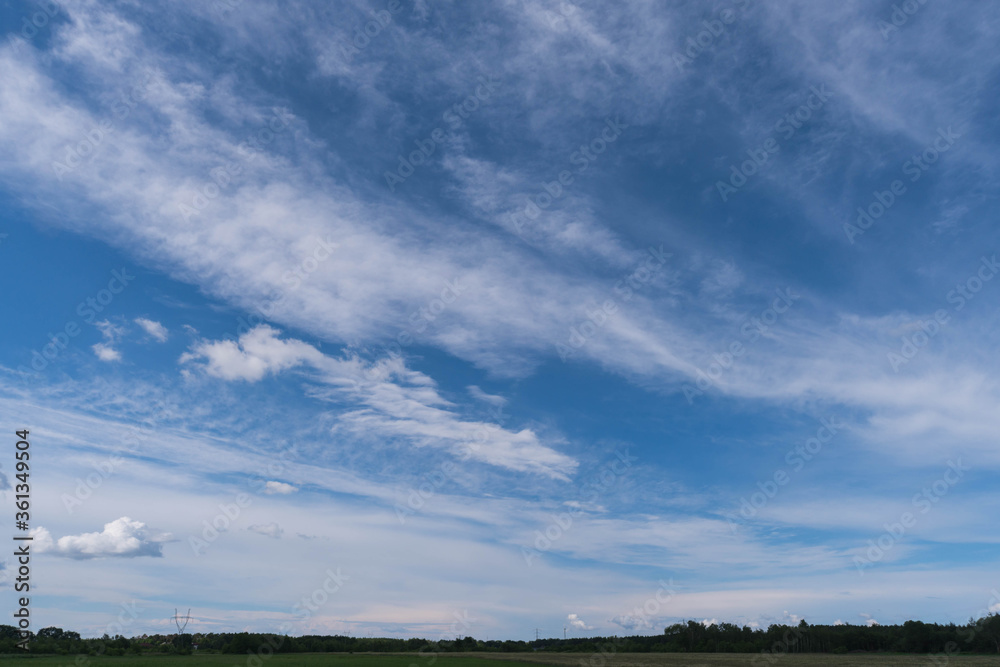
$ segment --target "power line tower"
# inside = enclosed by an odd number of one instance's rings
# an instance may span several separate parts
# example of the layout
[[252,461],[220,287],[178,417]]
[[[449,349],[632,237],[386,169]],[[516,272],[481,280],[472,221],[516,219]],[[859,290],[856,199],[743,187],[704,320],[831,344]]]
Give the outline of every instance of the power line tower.
[[175,607],[175,615],[173,618],[177,627],[179,635],[183,632],[190,620],[190,608],[185,617],[179,617],[179,612]]

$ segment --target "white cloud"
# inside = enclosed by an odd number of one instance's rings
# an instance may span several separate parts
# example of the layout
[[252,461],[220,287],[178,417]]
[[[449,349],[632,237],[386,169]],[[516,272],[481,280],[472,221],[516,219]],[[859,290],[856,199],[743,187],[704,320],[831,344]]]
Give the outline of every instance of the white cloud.
[[467,389],[469,393],[473,398],[497,407],[501,407],[507,403],[507,399],[503,396],[488,394],[476,385],[469,385]]
[[576,630],[590,630],[594,627],[587,625],[576,613],[572,613],[567,616],[567,620],[570,627]]
[[109,320],[106,319],[101,321],[95,322],[95,326],[98,328],[105,340],[110,343],[116,342],[124,335],[125,331],[124,327],[114,324]]
[[113,324],[110,320],[105,319],[94,323],[99,330],[104,338],[104,343],[98,343],[92,346],[93,351],[100,360],[106,362],[111,362],[120,361],[122,357],[120,351],[113,346],[124,336],[125,330],[123,327]]
[[[276,142],[266,159],[241,164],[244,173],[189,222],[177,216],[177,203],[190,202],[212,168],[236,157],[234,138],[214,129],[204,116],[222,116],[245,128],[254,127],[254,104],[229,96],[217,74],[154,52],[140,27],[115,16],[113,6],[82,2],[65,5],[70,22],[53,26],[54,52],[41,54],[38,41],[15,59],[0,53],[0,76],[9,92],[0,99],[5,176],[46,202],[46,186],[53,186],[52,207],[71,212],[77,202],[110,212],[98,225],[68,220],[62,223],[141,252],[215,297],[251,309],[282,284],[282,275],[307,253],[309,237],[335,230],[348,250],[337,264],[325,264],[275,309],[273,321],[293,324],[334,342],[385,340],[408,321],[406,316],[435,299],[442,281],[460,275],[470,290],[426,327],[422,340],[499,373],[523,352],[543,356],[582,319],[589,300],[609,286],[571,271],[569,280],[548,257],[536,262],[492,239],[462,237],[462,226],[427,218],[398,202],[373,204],[335,183],[327,196],[301,184],[323,181],[305,149],[323,140],[304,127],[295,133],[305,169],[283,162]],[[772,349],[764,341],[718,382],[719,393],[793,403],[829,399],[874,412],[873,427],[906,443],[905,457],[913,459],[913,429],[940,430],[940,443],[952,443],[951,433],[966,433],[987,444],[996,424],[996,388],[953,365],[947,373],[882,378],[883,348],[848,326],[832,335],[827,325],[796,322]],[[524,127],[547,156],[562,150],[567,134],[550,132],[556,124],[577,130],[579,116],[623,98],[602,93],[600,76],[567,76],[565,72],[627,71],[646,84],[645,95],[629,95],[638,113],[669,118],[674,76],[669,51],[700,25],[701,17],[671,17],[648,5],[607,12],[581,8],[556,31],[537,5],[513,8],[520,67],[508,58],[485,59],[504,66],[509,95],[540,99],[538,91],[567,92],[584,103],[530,110]],[[473,458],[517,470],[571,470],[576,463],[562,458],[531,429],[514,432],[463,419],[427,377],[409,370],[403,361],[374,365],[326,358],[266,336],[257,350],[252,339],[191,352],[209,376],[250,382],[297,367],[312,368],[359,407],[342,418],[340,431],[374,439],[389,436],[459,452],[485,438]],[[869,67],[862,61],[886,47],[876,36],[865,49],[846,49],[831,33],[825,14],[857,11],[799,2],[760,13],[797,44],[795,70],[808,78],[836,80],[847,111],[893,126],[898,119],[910,135],[920,136],[916,123],[950,122],[948,105],[968,96],[936,95],[931,113],[912,113],[928,95],[898,68]],[[693,324],[665,298],[649,309],[642,296],[605,325],[580,353],[606,369],[674,382],[677,369],[691,377],[691,368],[676,359],[699,360],[703,368],[719,350],[718,327]],[[543,237],[542,247],[588,252],[599,258],[597,269],[620,261],[628,251],[592,211],[582,182],[527,235]],[[502,168],[466,157],[451,146],[444,166],[460,179],[461,194],[485,215],[499,215],[539,180],[506,159]],[[101,105],[129,88],[131,62],[155,66],[147,99],[99,145],[90,165],[54,182],[51,163],[111,114]],[[701,522],[620,525],[620,541],[605,541],[609,563],[629,546],[655,544],[658,552],[705,558],[691,545]],[[275,47],[275,40],[256,39],[257,11],[234,12],[223,36],[231,50]],[[91,100],[62,94],[65,87],[47,74],[69,62],[82,80],[76,91],[95,91]],[[727,293],[756,281],[722,272],[706,285]],[[380,103],[387,99],[369,70],[346,68]],[[563,30],[584,45],[572,59],[540,57],[564,52]],[[734,554],[719,547],[704,552],[759,563],[759,549]],[[806,552],[795,564],[835,561],[819,550]],[[733,602],[722,594],[712,608],[689,613],[709,617]],[[868,39],[873,31],[835,30],[844,39]],[[331,146],[321,146],[322,159],[346,159]],[[329,484],[334,472],[316,469],[315,481]],[[138,120],[152,111],[157,117],[152,131]],[[931,366],[933,351],[922,351],[923,369]],[[371,368],[389,371],[377,380],[365,375]],[[600,542],[575,531],[591,550]],[[442,491],[433,512],[449,505]],[[619,28],[631,33],[629,40],[614,39]],[[886,83],[905,95],[883,95]],[[748,134],[760,127],[742,116]],[[528,38],[518,44],[520,28],[528,28]],[[221,465],[244,465],[225,456]],[[834,310],[818,300],[817,310]]]
[[247,530],[275,539],[279,539],[284,531],[276,522],[270,522],[272,523],[250,525]]
[[181,356],[181,363],[205,360],[205,370],[210,375],[227,380],[237,380],[256,382],[268,375],[299,366],[307,362],[319,363],[323,357],[322,353],[306,343],[297,340],[285,341],[276,338],[278,332],[264,324],[242,335],[238,342],[229,340],[212,342],[199,342],[191,351]]
[[334,429],[360,438],[390,438],[406,441],[417,446],[442,447],[461,457],[521,472],[532,472],[567,481],[578,464],[574,459],[543,444],[533,429],[510,430],[492,423],[462,419],[437,391],[433,380],[425,374],[408,369],[401,358],[388,358],[369,364],[355,358],[330,358],[311,345],[297,339],[279,339],[279,331],[262,324],[244,334],[236,341],[201,341],[179,359],[184,364],[196,364],[209,375],[228,380],[256,382],[268,374],[299,367],[308,367],[314,371],[314,380],[324,387],[316,390],[317,397],[354,401],[358,408],[341,415]]
[[116,349],[107,344],[102,343],[98,343],[92,346],[93,351],[101,361],[109,362],[120,361],[121,359],[121,353]]
[[270,495],[275,494],[290,494],[297,491],[298,488],[289,484],[277,481],[267,481],[263,492]]
[[610,622],[623,628],[628,631],[634,631],[639,629],[651,627],[650,620],[642,616],[618,615],[609,619]]
[[160,342],[165,342],[168,337],[168,332],[165,326],[164,326],[159,322],[140,317],[134,320],[138,325],[144,329],[149,336]]
[[169,533],[159,533],[151,532],[144,523],[126,517],[122,517],[105,525],[103,531],[78,535],[70,535],[54,540],[48,530],[43,527],[38,527],[31,531],[36,549],[39,553],[50,553],[54,555],[75,559],[114,557],[162,556],[162,543],[173,540]]

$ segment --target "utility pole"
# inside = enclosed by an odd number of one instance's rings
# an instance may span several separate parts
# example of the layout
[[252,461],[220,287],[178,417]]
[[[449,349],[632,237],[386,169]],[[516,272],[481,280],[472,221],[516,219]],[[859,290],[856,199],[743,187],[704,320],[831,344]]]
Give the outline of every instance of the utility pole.
[[564,640],[566,640],[567,626],[564,626]]
[[539,639],[539,629],[537,628],[536,627],[535,632],[536,637],[535,639],[536,643]]

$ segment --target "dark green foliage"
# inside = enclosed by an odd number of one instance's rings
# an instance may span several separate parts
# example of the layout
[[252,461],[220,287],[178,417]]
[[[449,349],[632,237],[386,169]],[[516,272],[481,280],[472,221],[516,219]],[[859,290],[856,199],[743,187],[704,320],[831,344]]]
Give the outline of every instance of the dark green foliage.
[[[273,653],[372,652],[421,652],[424,656],[453,652],[517,652],[534,651],[588,653],[704,652],[723,653],[815,653],[884,652],[924,654],[1000,654],[1000,614],[991,614],[960,626],[908,621],[902,625],[810,625],[803,620],[797,626],[773,625],[765,629],[725,623],[708,625],[694,621],[672,624],[660,635],[646,636],[543,639],[529,642],[505,640],[484,641],[467,636],[450,641],[310,635],[299,637],[257,633],[229,633],[156,635],[127,638],[122,636],[82,639],[78,633],[53,627],[41,629],[30,641],[30,653],[102,655],[114,656],[145,653],[173,654],[210,653],[268,656]],[[0,653],[13,654],[19,637],[14,626],[0,625]]]

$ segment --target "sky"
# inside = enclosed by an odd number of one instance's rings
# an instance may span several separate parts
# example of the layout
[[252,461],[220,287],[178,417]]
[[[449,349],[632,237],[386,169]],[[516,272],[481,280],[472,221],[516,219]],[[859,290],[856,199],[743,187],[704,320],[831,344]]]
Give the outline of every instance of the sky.
[[[912,619],[961,623],[1000,607],[998,311],[1000,234],[996,224],[1000,12],[991,3],[773,0],[654,2],[378,0],[279,3],[254,0],[156,3],[51,0],[0,4],[0,308],[0,387],[2,531],[15,537],[15,431],[29,429],[32,629],[55,625],[89,636],[172,632],[174,611],[191,612],[187,632],[251,631],[483,639],[659,633],[673,622],[889,624]],[[8,552],[0,572],[4,609],[15,609],[15,561]]]

